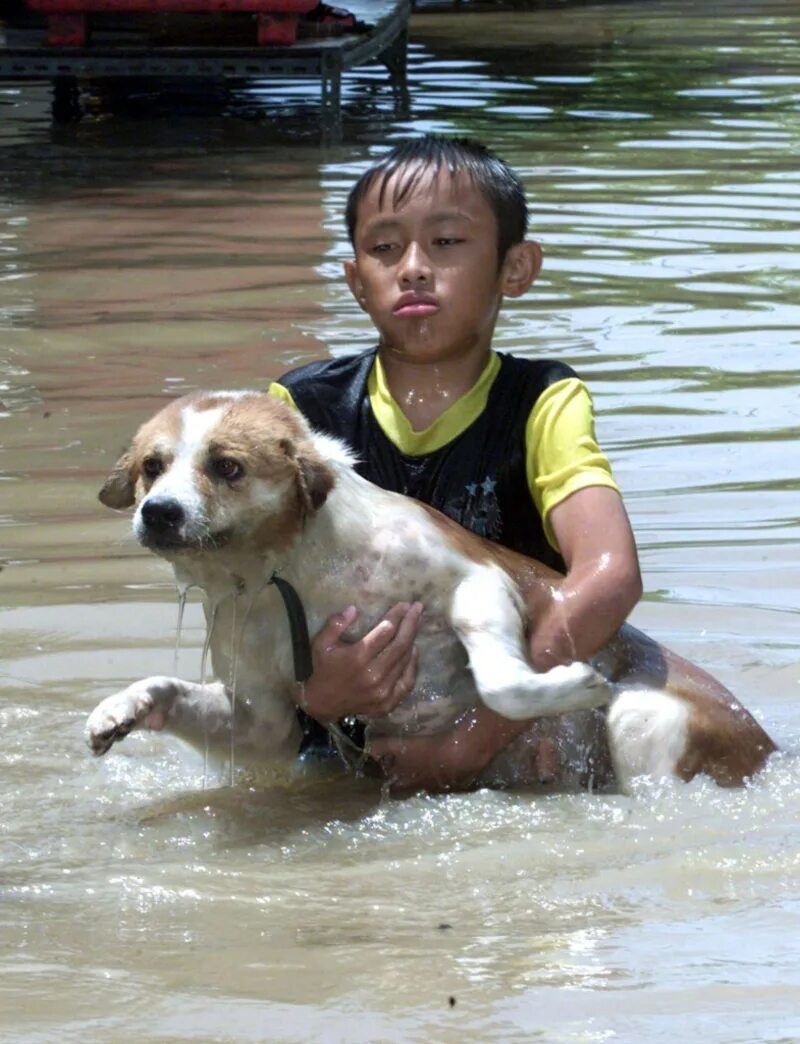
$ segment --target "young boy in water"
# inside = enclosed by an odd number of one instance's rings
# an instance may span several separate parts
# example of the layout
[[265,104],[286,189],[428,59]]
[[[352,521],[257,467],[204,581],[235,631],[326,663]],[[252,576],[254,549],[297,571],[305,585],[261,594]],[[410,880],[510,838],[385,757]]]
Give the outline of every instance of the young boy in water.
[[[503,298],[524,295],[541,269],[541,247],[526,238],[528,214],[522,183],[506,164],[476,142],[428,135],[399,146],[363,174],[350,194],[345,215],[355,258],[345,263],[347,285],[378,331],[377,350],[308,365],[284,376],[269,390],[300,408],[314,426],[346,440],[362,462],[357,469],[376,484],[424,500],[475,532],[555,566],[563,575],[553,598],[531,591],[530,659],[538,670],[591,657],[615,634],[642,593],[638,559],[627,515],[608,463],[595,441],[591,399],[585,386],[564,363],[500,355],[492,350],[492,337]],[[305,711],[320,724],[351,716],[383,716],[413,689],[416,668],[414,638],[423,606],[398,604],[360,642],[347,642],[346,633],[359,614],[353,605],[331,618],[313,640],[313,673],[305,688]],[[502,718],[481,705],[449,733],[430,737],[376,739],[369,749],[396,787],[434,790],[467,788],[496,755],[532,724]]]

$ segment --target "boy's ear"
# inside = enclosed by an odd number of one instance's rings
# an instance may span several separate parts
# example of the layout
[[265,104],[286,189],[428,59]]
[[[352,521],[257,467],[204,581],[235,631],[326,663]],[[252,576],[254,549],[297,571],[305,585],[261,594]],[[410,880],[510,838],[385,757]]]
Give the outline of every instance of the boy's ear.
[[540,246],[536,241],[527,240],[510,246],[503,263],[501,275],[501,289],[504,296],[517,297],[525,293],[536,279],[541,269],[542,263],[542,251]]
[[358,271],[357,261],[353,260],[348,260],[344,262],[344,273],[346,281],[351,293],[358,303],[362,310],[366,311],[366,300],[362,283]]

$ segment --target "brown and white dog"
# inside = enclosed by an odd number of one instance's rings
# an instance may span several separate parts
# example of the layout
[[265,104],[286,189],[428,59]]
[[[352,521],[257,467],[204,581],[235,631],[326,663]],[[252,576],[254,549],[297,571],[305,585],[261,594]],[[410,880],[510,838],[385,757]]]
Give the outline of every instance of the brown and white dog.
[[[776,745],[728,691],[707,674],[627,625],[592,664],[574,663],[537,674],[526,661],[526,592],[553,592],[555,575],[541,564],[477,537],[423,504],[372,485],[355,473],[350,453],[339,441],[312,431],[298,412],[264,393],[198,393],[173,402],[142,426],[106,481],[99,498],[111,508],[136,507],[132,528],[140,543],[172,563],[179,588],[200,587],[204,598],[216,682],[201,684],[163,676],[147,678],[103,700],[87,719],[87,740],[94,753],[102,754],[136,727],[165,728],[196,745],[225,755],[233,745],[238,763],[251,764],[296,756],[300,740],[290,632],[284,605],[271,579],[276,572],[298,591],[313,635],[331,614],[352,603],[360,608],[355,639],[375,625],[395,602],[422,602],[416,688],[389,716],[368,723],[370,733],[416,734],[448,729],[480,701],[506,718],[531,719],[533,735],[548,737],[559,753],[556,783],[575,787],[593,772],[597,782],[626,788],[637,775],[690,777],[704,772],[723,785],[737,785],[760,769]],[[485,779],[502,783],[535,784],[536,765],[520,740],[494,763]],[[599,768],[610,756],[611,777]]]

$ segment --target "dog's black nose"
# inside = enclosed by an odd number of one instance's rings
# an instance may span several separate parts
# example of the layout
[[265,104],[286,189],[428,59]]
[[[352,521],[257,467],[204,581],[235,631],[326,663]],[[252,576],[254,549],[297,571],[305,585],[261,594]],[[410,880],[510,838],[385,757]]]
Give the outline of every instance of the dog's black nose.
[[165,532],[177,529],[185,520],[184,510],[180,502],[172,498],[156,498],[147,500],[142,504],[141,511],[142,520],[146,527],[152,531]]

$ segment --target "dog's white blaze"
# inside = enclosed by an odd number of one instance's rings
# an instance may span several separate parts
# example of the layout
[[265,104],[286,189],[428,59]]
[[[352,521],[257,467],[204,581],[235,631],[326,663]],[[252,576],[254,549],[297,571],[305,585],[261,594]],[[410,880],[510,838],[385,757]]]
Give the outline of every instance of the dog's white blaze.
[[203,444],[207,435],[220,421],[225,411],[225,407],[221,406],[203,410],[198,410],[189,404],[182,412],[182,424],[180,441],[176,451],[176,459],[183,458],[192,458]]
[[[204,448],[206,436],[219,422],[224,412],[224,407],[198,411],[190,405],[182,409],[180,441],[174,447],[172,463],[166,472],[159,477],[139,506],[134,517],[134,528],[137,538],[144,527],[141,517],[142,506],[152,497],[169,497],[179,501],[185,512],[186,522],[181,528],[181,532],[194,528],[206,520],[206,503],[198,488],[196,461],[198,451]],[[168,445],[160,445],[161,450],[172,448]]]
[[686,703],[665,692],[642,688],[623,691],[613,701],[608,711],[607,722],[610,747],[616,775],[624,790],[634,778],[645,775],[654,778],[674,777],[676,767],[687,749],[689,709]]
[[231,389],[204,393],[216,399],[226,399],[234,401],[250,397],[257,397],[260,393],[247,389]]
[[197,517],[205,514],[204,501],[200,494],[197,484],[197,458],[198,452],[205,449],[205,439],[208,434],[219,422],[224,412],[224,407],[198,411],[188,406],[182,413],[182,424],[180,441],[175,449],[173,462],[162,483],[157,483],[154,487],[160,493],[175,496],[183,505],[188,517]]

